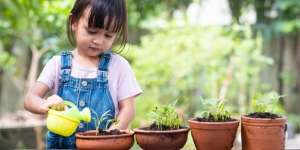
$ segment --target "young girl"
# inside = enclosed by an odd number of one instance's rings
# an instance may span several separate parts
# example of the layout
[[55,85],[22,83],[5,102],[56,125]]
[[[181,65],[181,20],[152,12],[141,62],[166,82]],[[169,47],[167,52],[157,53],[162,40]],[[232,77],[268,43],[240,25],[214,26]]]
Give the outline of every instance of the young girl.
[[[135,109],[135,105],[134,100],[142,91],[136,80],[128,62],[124,58],[110,50],[114,41],[119,41],[124,47],[127,41],[127,16],[125,0],[76,0],[70,14],[67,26],[68,28],[68,36],[71,43],[76,43],[76,48],[68,52],[64,52],[59,56],[55,56],[47,63],[39,77],[34,87],[28,93],[24,105],[26,109],[32,112],[42,114],[46,114],[50,107],[54,107],[63,103],[64,99],[76,104],[80,111],[85,107],[92,109],[100,116],[105,112],[109,111],[110,116],[118,118],[118,124],[113,128],[124,129],[128,128],[129,123],[133,120]],[[75,149],[75,136],[63,137],[48,131],[47,136],[47,149]],[[89,124],[81,122],[76,132],[96,129],[92,120]],[[44,96],[52,89],[55,94],[44,100]],[[104,122],[100,126],[101,129],[107,124]],[[92,112],[92,118],[96,117]]]

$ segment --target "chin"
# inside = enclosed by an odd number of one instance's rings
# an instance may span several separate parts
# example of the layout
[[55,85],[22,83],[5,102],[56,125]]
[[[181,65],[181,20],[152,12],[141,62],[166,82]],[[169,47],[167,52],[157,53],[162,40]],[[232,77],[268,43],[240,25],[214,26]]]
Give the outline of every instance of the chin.
[[97,52],[99,53],[92,53],[86,54],[91,57],[95,57],[99,56],[102,52]]
[[88,51],[87,54],[88,55],[92,57],[94,57],[98,56],[104,52],[106,51],[103,50],[100,50],[96,51]]

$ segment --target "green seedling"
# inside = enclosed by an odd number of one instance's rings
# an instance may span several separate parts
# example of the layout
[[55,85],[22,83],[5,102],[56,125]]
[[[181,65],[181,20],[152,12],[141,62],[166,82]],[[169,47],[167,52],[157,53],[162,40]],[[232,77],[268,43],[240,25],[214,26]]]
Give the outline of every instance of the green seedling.
[[280,95],[276,92],[268,92],[270,93],[262,94],[256,94],[252,100],[251,103],[253,113],[254,112],[262,113],[264,112],[275,113],[275,111],[274,110],[280,98],[285,97],[282,95]]
[[200,117],[206,119],[216,121],[225,121],[230,119],[231,117],[231,115],[228,109],[226,108],[223,100],[215,99],[205,99],[201,97],[200,96],[200,100],[202,107],[203,111],[200,112]]
[[102,124],[106,119],[107,121],[105,127],[103,130],[107,130],[108,129],[110,124],[114,124],[118,122],[119,121],[115,118],[111,119],[107,119],[113,117],[113,116],[109,114],[110,110],[109,110],[103,113],[100,117],[100,119],[97,113],[93,110],[91,108],[92,113],[94,113],[96,117],[97,118],[93,118],[96,130],[96,135],[100,134],[99,133],[99,128],[100,124]]
[[181,120],[175,109],[176,102],[172,103],[174,104],[165,105],[159,106],[161,107],[156,106],[152,112],[150,113],[151,117],[158,128],[161,130],[165,127],[170,128],[171,128],[175,129],[180,128],[181,122]]

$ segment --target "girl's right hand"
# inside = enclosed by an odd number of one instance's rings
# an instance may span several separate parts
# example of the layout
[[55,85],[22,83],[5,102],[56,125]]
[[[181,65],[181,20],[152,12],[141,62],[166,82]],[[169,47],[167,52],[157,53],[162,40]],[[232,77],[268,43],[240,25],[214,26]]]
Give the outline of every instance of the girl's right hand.
[[64,110],[65,108],[65,106],[62,98],[57,95],[53,95],[49,97],[48,97],[46,101],[43,102],[42,107],[43,108],[41,108],[43,112],[47,113],[50,108],[53,109],[60,111]]

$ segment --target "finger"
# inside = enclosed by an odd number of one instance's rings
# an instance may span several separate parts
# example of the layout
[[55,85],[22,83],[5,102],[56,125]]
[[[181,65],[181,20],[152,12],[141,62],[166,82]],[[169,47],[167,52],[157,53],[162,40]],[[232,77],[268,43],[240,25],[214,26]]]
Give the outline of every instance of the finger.
[[63,111],[65,106],[64,103],[61,103],[60,106],[60,110]]
[[56,110],[56,106],[54,105],[53,105],[49,107],[51,108],[49,109],[52,109]]
[[61,111],[62,109],[62,105],[63,104],[59,103],[55,105],[55,107],[57,111]]

